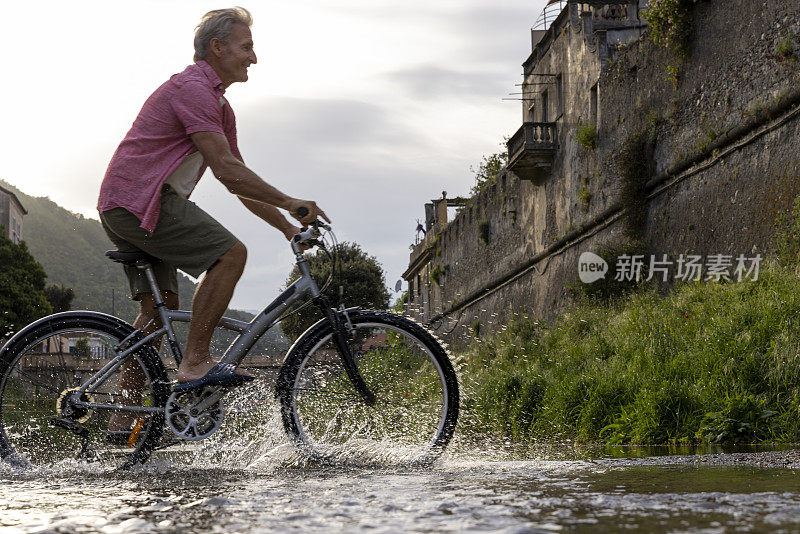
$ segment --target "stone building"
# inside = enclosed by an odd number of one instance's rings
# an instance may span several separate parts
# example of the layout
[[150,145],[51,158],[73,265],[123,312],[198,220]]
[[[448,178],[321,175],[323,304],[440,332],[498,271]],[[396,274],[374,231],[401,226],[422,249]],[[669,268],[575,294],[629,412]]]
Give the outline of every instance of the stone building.
[[515,314],[523,313],[547,320],[555,317],[573,300],[580,254],[606,249],[629,250],[635,243],[644,247],[642,259],[683,257],[753,258],[768,250],[777,216],[789,208],[800,191],[800,7],[795,0],[705,0],[692,7],[687,57],[677,61],[674,52],[651,42],[642,15],[646,0],[553,0],[532,30],[532,51],[523,64],[521,128],[508,140],[508,164],[493,183],[469,200],[452,220],[438,223],[412,251],[404,278],[409,284],[408,312],[453,344],[464,343],[507,322]]
[[16,244],[18,244],[22,241],[23,217],[27,212],[19,200],[14,193],[0,186],[0,226],[4,227],[5,233],[10,240]]
[[[599,79],[602,68],[607,65],[616,50],[639,38],[646,26],[639,18],[639,0],[611,0],[586,2],[551,0],[531,31],[533,45],[531,54],[523,64],[522,103],[522,126],[508,141],[508,168],[521,179],[537,181],[547,179],[554,167],[562,172],[571,172],[569,160],[574,159],[574,145],[566,142],[566,137],[574,135],[575,126],[597,129],[601,120],[599,105]],[[549,18],[558,13],[554,21]]]

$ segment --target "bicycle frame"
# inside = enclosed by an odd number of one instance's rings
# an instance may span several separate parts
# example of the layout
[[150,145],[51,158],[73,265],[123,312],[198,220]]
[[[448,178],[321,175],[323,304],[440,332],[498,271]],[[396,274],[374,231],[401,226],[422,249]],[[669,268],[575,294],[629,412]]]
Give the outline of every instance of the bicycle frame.
[[[145,337],[141,337],[141,330],[137,330],[121,341],[116,350],[118,355],[86,381],[72,396],[75,405],[90,408],[137,412],[154,412],[163,411],[162,407],[147,407],[103,404],[83,401],[80,397],[87,392],[91,393],[101,384],[138,350],[160,336],[166,335],[172,353],[177,365],[181,362],[182,354],[172,327],[172,322],[191,322],[191,311],[167,309],[154,277],[151,265],[146,262],[137,262],[136,267],[144,272],[152,289],[156,308],[163,326]],[[327,304],[310,272],[310,268],[299,244],[292,242],[292,246],[301,275],[262,311],[249,322],[239,321],[225,316],[220,320],[218,327],[239,333],[219,361],[237,366],[263,334],[276,323],[278,318],[297,301],[313,300]],[[209,398],[210,404],[221,398],[223,392],[218,391]],[[326,318],[335,321],[335,317],[328,311]],[[351,358],[348,350],[345,359]]]

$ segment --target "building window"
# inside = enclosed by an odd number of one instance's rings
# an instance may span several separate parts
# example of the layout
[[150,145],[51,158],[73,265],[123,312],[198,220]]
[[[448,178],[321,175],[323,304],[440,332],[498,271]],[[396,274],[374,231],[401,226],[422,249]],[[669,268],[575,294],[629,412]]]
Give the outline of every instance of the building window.
[[564,111],[563,102],[563,89],[562,76],[560,73],[555,80],[555,100],[556,100],[555,104],[556,108],[554,114],[556,119],[562,115]]
[[541,112],[541,122],[549,122],[548,113],[548,94],[546,90],[541,96],[542,101]]
[[16,218],[12,216],[11,223],[10,234],[9,236],[12,242],[16,244],[18,244],[17,233],[17,225]]
[[590,105],[590,117],[591,123],[596,129],[598,126],[598,84],[596,84],[591,88]]

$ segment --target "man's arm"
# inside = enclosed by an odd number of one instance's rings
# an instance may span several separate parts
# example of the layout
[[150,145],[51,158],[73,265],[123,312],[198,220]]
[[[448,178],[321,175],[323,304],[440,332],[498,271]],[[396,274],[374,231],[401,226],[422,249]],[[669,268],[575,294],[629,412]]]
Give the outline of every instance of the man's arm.
[[[325,213],[312,201],[302,200],[290,197],[264,181],[247,167],[242,161],[235,157],[225,136],[215,132],[198,132],[190,135],[191,139],[216,177],[229,191],[243,199],[273,206],[287,210],[290,214],[304,224],[314,221],[317,217],[321,217],[330,222]],[[309,211],[305,217],[298,217],[297,210],[304,207]],[[270,220],[263,217],[259,212],[253,212],[271,224]],[[246,203],[244,204],[253,211],[252,207]]]
[[255,201],[247,198],[239,197],[240,201],[253,213],[283,233],[287,240],[291,240],[293,236],[300,232],[301,229],[287,220],[277,208],[271,205]]

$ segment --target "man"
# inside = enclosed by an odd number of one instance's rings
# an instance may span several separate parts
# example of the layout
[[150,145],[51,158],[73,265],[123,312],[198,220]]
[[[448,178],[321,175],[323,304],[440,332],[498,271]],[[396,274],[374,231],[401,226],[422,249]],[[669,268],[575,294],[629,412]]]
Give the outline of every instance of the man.
[[[243,7],[211,11],[203,17],[195,32],[195,63],[163,84],[148,98],[131,128],[112,158],[101,187],[98,208],[103,225],[111,240],[122,251],[142,250],[164,261],[154,266],[157,281],[169,309],[178,309],[176,267],[195,277],[206,273],[193,298],[193,315],[184,356],[176,374],[181,390],[205,385],[237,385],[253,377],[216,364],[210,357],[209,346],[214,328],[226,309],[245,265],[246,249],[229,231],[187,199],[207,167],[248,209],[291,239],[300,230],[282,215],[278,208],[286,210],[303,224],[320,217],[330,220],[314,202],[290,197],[265,182],[244,164],[238,149],[234,114],[223,94],[232,83],[248,81],[248,68],[257,61],[250,29],[252,17]],[[133,326],[153,330],[160,325],[152,294],[144,276],[133,267],[126,267],[133,298],[140,301],[141,311]],[[124,400],[132,404],[142,388],[143,378],[138,366],[132,361],[121,373]],[[125,428],[131,423],[128,415],[118,413],[111,417],[110,430]],[[309,210],[304,217],[297,216],[301,207]]]

